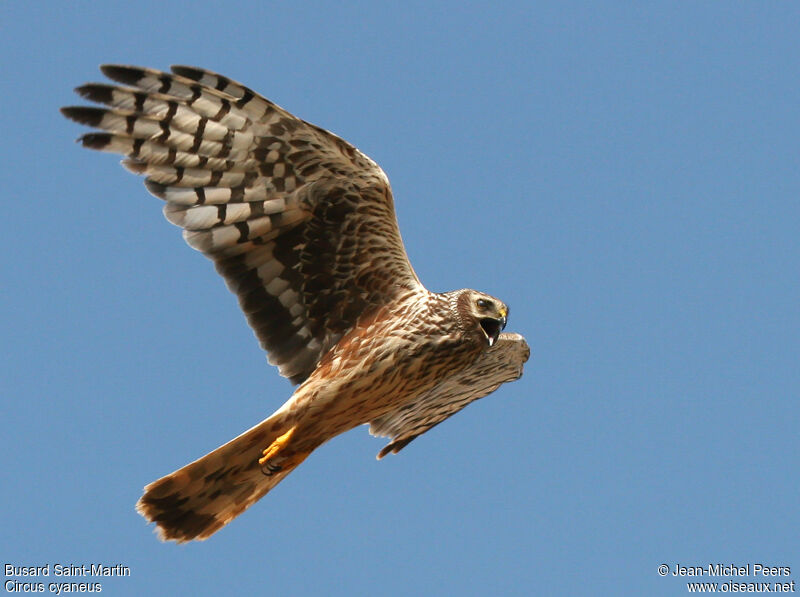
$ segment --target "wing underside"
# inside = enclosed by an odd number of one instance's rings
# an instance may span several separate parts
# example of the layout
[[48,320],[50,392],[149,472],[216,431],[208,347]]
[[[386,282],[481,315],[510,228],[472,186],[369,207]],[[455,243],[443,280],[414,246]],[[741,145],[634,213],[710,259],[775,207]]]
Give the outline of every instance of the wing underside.
[[323,356],[355,323],[364,312],[391,301],[397,291],[420,286],[407,257],[398,230],[390,187],[385,174],[373,161],[339,137],[294,116],[243,85],[207,70],[175,65],[170,73],[137,67],[105,65],[101,71],[118,84],[89,83],[76,89],[81,96],[105,107],[69,107],[61,110],[67,117],[100,130],[80,137],[84,147],[125,155],[124,166],[145,178],[148,191],[165,201],[164,212],[169,221],[182,228],[186,242],[210,258],[235,294],[271,363],[296,384],[305,379]]

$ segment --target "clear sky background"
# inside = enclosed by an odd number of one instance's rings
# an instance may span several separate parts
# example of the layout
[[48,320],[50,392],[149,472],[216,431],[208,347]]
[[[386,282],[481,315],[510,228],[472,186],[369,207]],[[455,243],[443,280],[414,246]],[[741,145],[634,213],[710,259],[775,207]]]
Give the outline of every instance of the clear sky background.
[[[682,595],[684,581],[657,575],[658,564],[760,563],[789,566],[799,582],[800,227],[800,7],[790,2],[548,3],[376,2],[6,2],[0,3],[2,225],[2,470],[0,559],[18,565],[118,563],[131,567],[131,578],[104,581],[103,594],[428,595]],[[265,499],[207,542],[180,546],[159,543],[133,507],[142,486],[216,447],[267,416],[291,394],[291,385],[268,366],[236,303],[209,262],[186,246],[137,179],[119,167],[117,157],[84,151],[72,141],[85,130],[59,116],[58,106],[80,103],[72,87],[96,79],[103,61],[164,68],[173,63],[203,66],[244,82],[294,113],[341,135],[376,160],[391,178],[403,237],[414,268],[431,290],[477,287],[511,304],[509,330],[524,333],[533,350],[525,375],[379,463],[374,456],[385,443],[360,428],[325,445]]]

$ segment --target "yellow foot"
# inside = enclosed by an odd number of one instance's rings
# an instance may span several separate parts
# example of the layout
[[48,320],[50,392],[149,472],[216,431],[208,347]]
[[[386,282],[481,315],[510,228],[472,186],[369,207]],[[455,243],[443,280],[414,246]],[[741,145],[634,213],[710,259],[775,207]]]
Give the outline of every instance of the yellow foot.
[[297,427],[295,425],[285,433],[274,440],[270,446],[263,450],[262,456],[258,461],[265,475],[271,475],[282,470],[283,466],[274,462],[276,456],[285,448]]

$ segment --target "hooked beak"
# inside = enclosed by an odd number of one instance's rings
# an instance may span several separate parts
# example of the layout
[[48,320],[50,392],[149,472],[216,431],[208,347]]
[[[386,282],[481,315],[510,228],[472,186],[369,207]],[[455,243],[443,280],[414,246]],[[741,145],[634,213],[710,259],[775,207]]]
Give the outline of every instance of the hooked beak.
[[501,331],[505,328],[507,321],[507,317],[505,311],[501,311],[501,317],[497,319],[493,318],[485,318],[480,320],[480,325],[487,337],[488,346],[491,347],[495,344],[499,337]]

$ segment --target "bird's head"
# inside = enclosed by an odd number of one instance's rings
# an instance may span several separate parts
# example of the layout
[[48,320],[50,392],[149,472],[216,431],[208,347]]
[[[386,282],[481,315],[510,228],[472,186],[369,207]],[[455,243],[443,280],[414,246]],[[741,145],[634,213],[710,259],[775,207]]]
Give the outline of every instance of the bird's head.
[[507,306],[501,301],[484,293],[473,290],[464,290],[459,294],[458,307],[459,313],[462,323],[465,327],[474,329],[483,334],[489,347],[493,346],[501,332],[505,328],[509,311]]

